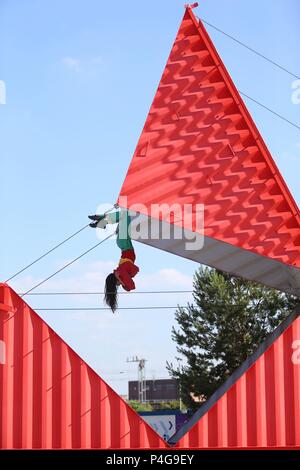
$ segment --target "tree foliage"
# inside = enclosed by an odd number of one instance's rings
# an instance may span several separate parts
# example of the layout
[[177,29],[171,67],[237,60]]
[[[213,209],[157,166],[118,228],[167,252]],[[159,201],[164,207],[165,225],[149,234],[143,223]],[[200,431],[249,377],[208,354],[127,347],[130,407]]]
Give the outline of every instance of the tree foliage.
[[178,364],[175,368],[173,364],[167,363],[167,368],[172,377],[177,378],[180,383],[182,401],[190,408],[196,408],[200,405],[194,398],[202,398],[207,399],[245,360],[295,307],[297,303],[296,298],[253,282],[244,280],[211,268],[201,268],[194,274],[193,289],[193,298],[194,302],[184,309],[179,307],[175,314],[179,328],[172,327],[172,338],[177,344],[178,358]]
[[149,411],[156,411],[175,410],[179,410],[180,408],[180,402],[177,400],[166,402],[150,402],[142,403],[136,400],[132,400],[128,401],[128,403],[134,410],[138,412]]

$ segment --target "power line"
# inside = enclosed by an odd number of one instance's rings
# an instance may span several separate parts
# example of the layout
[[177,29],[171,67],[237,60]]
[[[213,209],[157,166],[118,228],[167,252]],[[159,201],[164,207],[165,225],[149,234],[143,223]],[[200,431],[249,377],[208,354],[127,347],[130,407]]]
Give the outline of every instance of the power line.
[[14,278],[42,259],[55,250],[71,239],[77,235],[90,225],[88,224],[75,232],[64,240],[52,248],[42,255],[26,266],[21,269],[5,281],[6,283]]
[[[39,261],[58,248],[77,235],[90,225],[91,224],[87,224],[80,229],[75,232],[71,235],[55,246],[42,255],[26,266],[21,269],[13,275],[6,280],[5,282],[7,282],[13,279],[20,274]],[[119,205],[115,204],[111,208],[103,213],[104,215],[107,214],[113,210],[113,209],[119,207],[117,206]]]
[[263,54],[254,49],[241,41],[229,34],[212,24],[202,18],[201,18],[196,17],[199,19],[204,23],[224,35],[231,39],[240,45],[244,47],[253,53],[257,55],[265,60],[283,71],[287,73],[291,76],[297,79],[300,79],[300,76],[295,74],[275,61],[269,58]]
[[[96,311],[111,310],[110,308],[106,307],[79,307],[71,308],[73,307],[53,308],[37,308],[31,307],[36,311]],[[130,307],[119,307],[118,310],[149,310],[170,309],[185,308],[189,308],[189,306],[181,306],[177,305],[179,306],[152,306]]]
[[[36,293],[30,293],[26,294],[26,295],[33,296],[39,296],[70,295],[104,295],[104,292],[44,292],[38,293],[40,292]],[[165,291],[144,291],[118,292],[118,295],[122,295],[143,294],[172,294],[191,293],[194,291],[190,290],[169,290]],[[25,295],[25,294],[20,293],[19,295],[21,296]]]
[[35,289],[46,282],[65,269],[84,256],[88,253],[93,250],[111,237],[116,233],[114,232],[99,242],[71,261],[55,272],[34,286],[22,295],[22,297],[28,294]]
[[[297,79],[300,79],[300,76],[295,74],[271,59],[252,48],[219,28],[203,19],[196,17],[207,25],[213,28],[236,42],[249,50],[264,59],[287,73]],[[279,118],[292,126],[300,130],[300,125],[297,124],[278,113],[262,103],[246,94],[239,90],[238,90],[240,94],[260,106],[266,110]]]
[[[57,307],[52,308],[52,307],[47,308],[43,307],[39,308],[40,307],[31,307],[37,311],[99,311],[110,310],[109,307],[64,307],[59,308]],[[118,307],[118,310],[150,310],[171,309],[176,309],[181,308],[185,309],[190,308],[197,308],[197,306],[193,304],[188,305],[166,306],[144,306],[136,307],[138,306],[128,307]],[[255,307],[255,305],[247,305],[240,303],[241,304],[226,305],[226,308],[233,308],[237,307],[239,308],[243,307],[244,308]],[[215,307],[219,307],[216,304]]]
[[239,93],[245,97],[268,111],[294,127],[300,130],[300,126],[297,124],[291,121],[275,111],[258,101],[246,94],[239,90]]

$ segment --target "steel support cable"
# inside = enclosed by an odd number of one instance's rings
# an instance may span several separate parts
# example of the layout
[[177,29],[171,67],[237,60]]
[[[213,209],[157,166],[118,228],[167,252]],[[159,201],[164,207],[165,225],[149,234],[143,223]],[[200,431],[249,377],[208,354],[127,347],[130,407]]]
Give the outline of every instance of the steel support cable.
[[300,75],[297,75],[290,71],[286,68],[281,65],[277,62],[269,58],[263,54],[239,40],[233,36],[229,34],[212,24],[202,18],[197,17],[199,21],[200,20],[205,24],[209,26],[224,35],[237,43],[268,62],[285,72],[291,76],[297,79],[300,79]]
[[[89,311],[108,310],[112,310],[108,307],[86,307],[88,308],[81,307],[77,307],[71,308],[73,307],[53,308],[37,308],[31,307],[36,311]],[[152,306],[130,307],[120,307],[116,310],[154,310],[165,309],[190,308],[187,306],[183,306],[177,305],[179,306]]]
[[17,276],[42,259],[55,250],[74,237],[81,232],[90,225],[88,224],[87,224],[77,231],[55,246],[42,255],[26,266],[21,269],[13,275],[4,282],[8,282],[13,279]]
[[[295,74],[282,66],[278,63],[257,51],[229,34],[218,28],[212,24],[201,18],[197,17],[198,20],[200,20],[207,25],[218,31],[249,50],[285,72],[297,79],[300,79],[300,76]],[[262,103],[246,94],[239,90],[238,90],[240,94],[258,105],[292,126],[300,130],[300,125],[295,123],[277,112],[268,107]]]
[[38,287],[45,283],[56,275],[58,274],[68,267],[87,254],[96,248],[114,235],[115,235],[115,231],[105,238],[90,248],[74,259],[69,262],[61,268],[34,286],[24,293],[21,297],[23,297],[31,292]]
[[[44,292],[30,293],[27,295],[34,296],[42,296],[67,295],[104,295],[104,292],[99,291],[95,292],[82,292],[78,291],[80,292]],[[194,291],[190,290],[170,290],[168,291],[134,291],[128,292],[126,291],[122,292],[117,293],[119,294],[129,295],[136,294],[174,294],[191,293]],[[19,293],[20,296],[24,295],[23,293]]]
[[268,107],[260,102],[241,91],[239,90],[238,90],[240,94],[258,105],[268,111],[274,115],[278,117],[282,120],[288,123],[292,126],[300,130],[300,125],[297,124],[291,121],[285,117]]
[[[6,283],[13,279],[20,274],[48,255],[67,242],[73,238],[89,226],[89,224],[87,224],[72,234],[52,248],[39,257],[29,264],[21,269],[13,275],[11,276],[5,281]],[[105,212],[104,214],[111,212],[114,208],[118,207],[116,203],[112,208]]]
[[[110,307],[48,307],[50,308],[42,307],[33,307],[32,306],[33,310],[42,311],[89,311],[106,310],[110,310]],[[188,305],[166,306],[142,306],[122,307],[118,307],[117,311],[118,310],[150,310],[171,309],[176,309],[180,308],[184,309],[193,308],[197,308],[198,305],[190,304]],[[233,309],[236,308],[242,308],[247,309],[249,306],[242,304],[237,304],[229,306]],[[253,309],[256,306],[252,306]]]
[[[118,310],[145,310],[172,309],[185,308],[183,309],[190,308],[197,308],[197,304],[189,303],[186,305],[181,305],[177,304],[176,306],[162,305],[138,306],[118,307]],[[35,307],[34,310],[57,311],[84,311],[111,310],[107,307],[48,307],[50,308],[44,307]],[[249,305],[245,305],[245,303],[239,303],[230,305],[226,307],[232,309],[236,308],[240,309],[241,308],[247,309],[248,308],[256,308],[256,304]],[[215,307],[219,307],[216,304]]]

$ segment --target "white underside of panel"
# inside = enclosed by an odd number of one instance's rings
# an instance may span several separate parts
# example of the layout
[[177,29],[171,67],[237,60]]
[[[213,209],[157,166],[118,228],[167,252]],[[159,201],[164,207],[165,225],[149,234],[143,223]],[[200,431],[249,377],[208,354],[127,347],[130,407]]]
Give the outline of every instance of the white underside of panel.
[[[140,214],[135,218],[133,227],[138,224],[141,234],[137,234],[135,229],[132,232],[132,238],[140,242],[191,260],[195,262],[209,266],[246,279],[255,281],[287,293],[293,294],[300,297],[300,269],[282,263],[272,259],[212,238],[200,235],[196,233],[166,222],[159,222],[155,220],[155,228],[153,231],[153,219],[144,215]],[[196,249],[187,249],[191,239],[196,239],[195,245],[197,245]],[[149,226],[152,225],[152,234],[151,236]],[[161,236],[169,233],[170,236]]]

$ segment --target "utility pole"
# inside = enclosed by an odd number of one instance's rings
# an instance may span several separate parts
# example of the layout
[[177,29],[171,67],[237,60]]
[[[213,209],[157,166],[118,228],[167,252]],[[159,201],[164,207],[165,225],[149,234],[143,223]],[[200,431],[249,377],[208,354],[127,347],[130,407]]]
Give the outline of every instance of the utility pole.
[[131,358],[131,359],[127,358],[127,363],[134,363],[132,362],[138,363],[138,394],[139,400],[142,404],[146,402],[146,382],[145,367],[146,359],[142,358],[143,359],[140,359],[136,356]]

